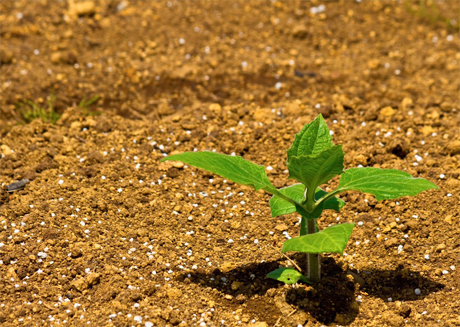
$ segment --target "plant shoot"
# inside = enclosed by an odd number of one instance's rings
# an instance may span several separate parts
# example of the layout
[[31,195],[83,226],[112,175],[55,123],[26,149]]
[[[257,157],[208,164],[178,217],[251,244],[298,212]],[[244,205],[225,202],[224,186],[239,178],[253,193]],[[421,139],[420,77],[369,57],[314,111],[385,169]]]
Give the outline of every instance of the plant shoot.
[[[308,265],[304,272],[288,267],[277,269],[266,276],[290,284],[300,281],[311,283],[317,282],[321,278],[320,253],[338,253],[342,254],[355,225],[351,223],[338,224],[319,230],[317,220],[325,209],[339,211],[346,203],[336,196],[345,191],[359,191],[374,195],[377,200],[394,199],[405,196],[414,196],[426,190],[438,188],[434,183],[421,178],[415,178],[403,171],[368,167],[343,169],[344,153],[341,145],[334,145],[331,134],[321,114],[313,122],[306,124],[296,136],[292,145],[287,151],[287,164],[290,179],[294,179],[301,183],[278,189],[272,185],[263,166],[255,164],[238,156],[232,156],[211,152],[187,152],[166,157],[161,161],[172,160],[181,161],[195,167],[203,169],[240,184],[250,186],[257,190],[263,190],[273,195],[269,203],[273,217],[297,212],[301,217],[300,231],[299,236],[286,241],[282,247],[281,252],[295,251],[306,253]],[[337,175],[341,175],[338,187],[329,193],[320,188]]]

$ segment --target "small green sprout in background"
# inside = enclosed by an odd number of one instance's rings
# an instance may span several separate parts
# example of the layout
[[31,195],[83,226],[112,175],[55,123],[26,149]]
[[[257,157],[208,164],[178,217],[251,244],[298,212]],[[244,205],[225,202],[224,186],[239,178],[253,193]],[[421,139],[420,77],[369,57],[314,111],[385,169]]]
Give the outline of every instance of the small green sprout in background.
[[[287,163],[290,179],[295,179],[301,183],[279,189],[275,188],[269,180],[264,167],[253,163],[238,156],[232,156],[211,152],[186,152],[164,158],[160,161],[173,160],[180,161],[216,174],[238,183],[252,187],[256,190],[263,190],[273,195],[269,203],[271,208],[272,217],[298,212],[301,216],[300,236],[286,240],[280,252],[296,251],[308,254],[306,276],[296,269],[287,267],[277,269],[266,276],[290,284],[300,281],[311,283],[318,282],[321,276],[320,253],[338,253],[342,254],[355,225],[351,223],[336,224],[319,231],[317,220],[325,209],[339,211],[346,203],[336,196],[343,192],[354,190],[372,194],[379,200],[394,199],[405,196],[414,196],[428,189],[439,189],[436,185],[429,181],[421,178],[415,178],[405,172],[392,169],[382,169],[370,167],[343,169],[344,153],[341,145],[333,145],[331,134],[323,118],[320,114],[314,121],[304,126],[300,133],[296,135],[293,144],[287,152]],[[335,190],[328,192],[319,187],[338,175],[342,175],[339,184]]]
[[23,103],[19,102],[19,109],[20,107],[19,113],[26,123],[29,123],[38,118],[42,119],[43,122],[47,123],[56,124],[60,117],[60,114],[57,113],[54,108],[54,104],[55,98],[54,94],[51,94],[48,99],[47,104],[48,102],[48,107],[41,107],[33,101],[26,99]]
[[[54,103],[56,99],[55,95],[51,94],[48,98],[48,107],[42,107],[36,103],[32,101],[27,99],[22,102],[18,102],[19,112],[23,120],[28,123],[38,118],[42,119],[42,121],[46,123],[50,123],[54,125],[60,119],[61,115],[56,112],[54,108]],[[98,101],[100,98],[99,96],[95,96],[90,99],[86,101],[86,98],[83,98],[77,106],[82,112],[86,116],[94,116],[102,114],[98,111],[90,111],[89,107]]]
[[99,96],[95,96],[93,97],[87,101],[86,102],[86,98],[83,98],[80,102],[77,107],[81,109],[82,109],[82,113],[87,116],[94,116],[99,115],[102,113],[98,111],[91,111],[90,112],[89,107],[100,99],[100,97]]
[[435,24],[439,22],[443,23],[446,27],[451,28],[456,30],[460,27],[459,22],[455,19],[450,19],[441,13],[435,0],[415,0],[417,1],[410,0],[406,0],[405,3],[406,9],[412,14],[428,21],[432,24]]

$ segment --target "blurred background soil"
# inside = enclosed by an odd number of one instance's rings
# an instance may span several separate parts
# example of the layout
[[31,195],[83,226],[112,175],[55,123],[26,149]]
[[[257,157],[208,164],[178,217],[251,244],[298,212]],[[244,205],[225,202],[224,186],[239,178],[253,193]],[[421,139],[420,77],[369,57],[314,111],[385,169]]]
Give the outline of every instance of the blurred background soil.
[[212,103],[223,105],[241,104],[265,108],[289,107],[296,99],[305,105],[323,104],[322,112],[331,106],[351,107],[362,110],[374,107],[398,106],[405,97],[424,107],[437,106],[448,112],[458,104],[458,29],[459,1],[386,1],[270,2],[126,1],[2,1],[1,6],[1,129],[3,135],[22,118],[18,108],[27,99],[43,107],[51,96],[55,97],[54,108],[60,115],[69,107],[97,96],[101,99],[91,108],[104,112],[112,112],[127,118],[154,121],[187,108],[205,107]]

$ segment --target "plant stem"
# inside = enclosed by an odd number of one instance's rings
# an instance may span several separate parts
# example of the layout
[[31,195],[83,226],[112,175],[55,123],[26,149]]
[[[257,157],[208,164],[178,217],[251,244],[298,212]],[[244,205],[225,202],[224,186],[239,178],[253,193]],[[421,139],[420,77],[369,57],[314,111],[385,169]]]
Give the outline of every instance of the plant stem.
[[311,188],[309,188],[307,189],[306,198],[306,202],[305,204],[307,212],[313,212],[315,205],[315,189]]
[[308,219],[305,217],[301,217],[300,232],[300,236],[303,236],[308,234],[307,221]]
[[[313,253],[308,253],[307,267],[308,275],[309,280],[314,283],[319,281],[320,277],[320,258],[319,254]],[[305,234],[305,224],[306,226],[306,235],[317,233],[316,224],[316,218],[310,218],[302,217],[301,226],[301,236],[303,231]],[[312,213],[315,207],[316,202],[315,199],[315,189],[311,188],[306,190],[304,206],[305,206],[306,211]]]
[[[318,282],[320,278],[320,255],[315,253],[308,253],[308,277],[310,281],[314,282]],[[311,234],[316,233],[316,219],[306,219],[307,221],[307,234]]]

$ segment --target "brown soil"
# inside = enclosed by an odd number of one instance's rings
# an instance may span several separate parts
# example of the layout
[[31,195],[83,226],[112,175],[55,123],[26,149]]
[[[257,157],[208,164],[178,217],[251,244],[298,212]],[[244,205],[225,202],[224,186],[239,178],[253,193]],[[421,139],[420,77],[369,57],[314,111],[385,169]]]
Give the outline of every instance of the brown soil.
[[[146,2],[128,1],[75,2],[53,1],[1,1],[1,119],[0,270],[0,326],[299,326],[341,325],[360,326],[460,326],[460,201],[459,32],[440,21],[434,22],[413,12],[421,2],[400,3],[379,1],[297,2]],[[164,155],[196,149],[238,154],[259,164],[270,165],[269,177],[277,187],[287,186],[286,150],[301,127],[322,112],[338,144],[344,144],[346,168],[358,165],[400,169],[435,182],[441,189],[426,192],[416,197],[378,202],[370,195],[351,193],[340,196],[348,203],[340,213],[325,212],[319,227],[340,222],[358,222],[344,255],[323,256],[323,278],[318,285],[289,287],[265,278],[266,273],[289,262],[279,253],[286,233],[295,237],[299,228],[297,215],[271,218],[268,203],[270,196],[175,162],[158,163]],[[55,126],[37,119],[29,124],[22,123],[18,102],[29,99],[42,106],[52,93],[56,97],[55,108],[62,116]],[[458,20],[458,1],[435,2],[443,17]],[[21,179],[30,179],[23,190],[7,193],[6,186]],[[102,98],[88,109],[79,108],[76,104],[97,95]],[[302,256],[290,254],[302,266]]]

